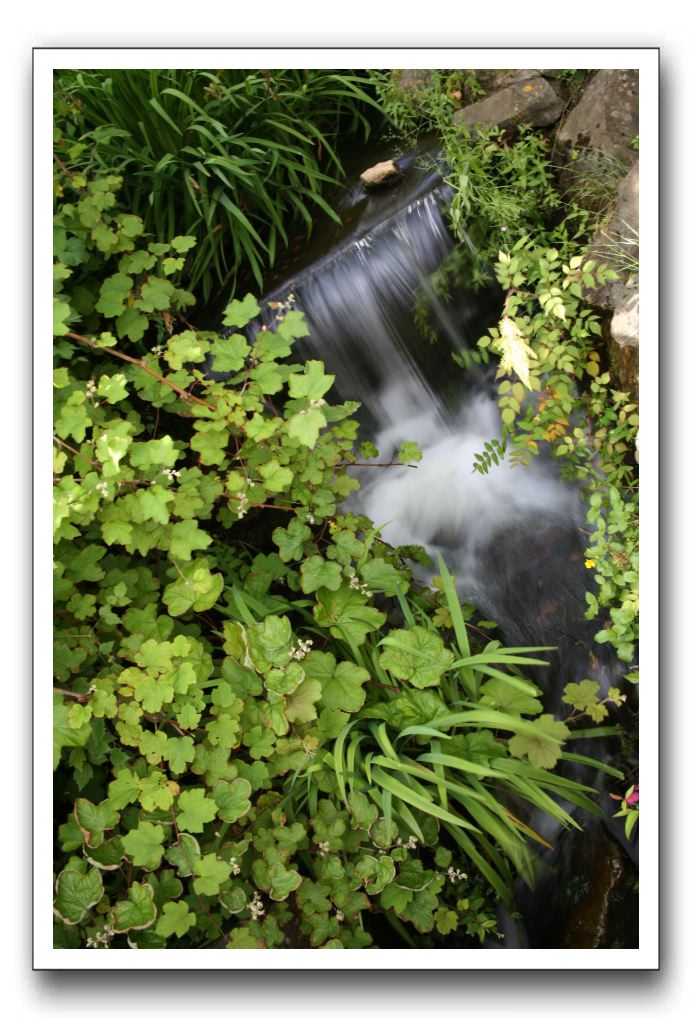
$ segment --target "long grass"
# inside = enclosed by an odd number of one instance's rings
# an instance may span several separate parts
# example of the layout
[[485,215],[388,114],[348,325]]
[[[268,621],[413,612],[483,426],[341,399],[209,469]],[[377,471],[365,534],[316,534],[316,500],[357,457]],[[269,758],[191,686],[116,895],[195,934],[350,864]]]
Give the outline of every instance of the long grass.
[[366,112],[380,109],[370,93],[367,72],[319,70],[152,70],[58,71],[55,86],[56,125],[62,130],[62,161],[80,168],[103,167],[124,177],[124,194],[133,212],[143,217],[146,229],[160,240],[187,233],[199,240],[185,282],[192,290],[200,289],[204,298],[233,279],[243,265],[248,267],[260,287],[279,250],[290,247],[297,222],[308,232],[318,209],[338,220],[322,193],[343,174],[335,139],[359,131],[367,136],[370,127]]

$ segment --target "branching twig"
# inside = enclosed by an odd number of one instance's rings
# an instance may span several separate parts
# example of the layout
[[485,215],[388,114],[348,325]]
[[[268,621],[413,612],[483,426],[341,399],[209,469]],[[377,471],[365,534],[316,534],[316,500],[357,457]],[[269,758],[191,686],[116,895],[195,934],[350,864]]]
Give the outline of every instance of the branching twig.
[[178,386],[151,368],[141,360],[129,356],[111,347],[102,347],[94,341],[73,332],[67,332],[66,337],[98,350],[104,352],[143,369],[159,381],[177,392],[183,399],[190,400],[211,410],[216,411],[216,406],[197,397]]

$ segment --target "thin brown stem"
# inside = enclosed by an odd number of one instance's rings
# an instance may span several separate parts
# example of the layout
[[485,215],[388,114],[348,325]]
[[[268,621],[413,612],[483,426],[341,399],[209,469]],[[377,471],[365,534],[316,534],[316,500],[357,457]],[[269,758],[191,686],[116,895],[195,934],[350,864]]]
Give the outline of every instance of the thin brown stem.
[[65,336],[75,341],[118,358],[139,367],[176,392],[184,399],[190,400],[211,410],[216,411],[216,406],[197,397],[169,380],[151,368],[141,360],[131,357],[112,347],[102,347],[92,340],[73,332],[68,332]]
[[85,460],[97,469],[101,469],[101,464],[85,455],[60,439],[56,436],[53,436],[53,441],[62,448],[66,449],[75,455]]

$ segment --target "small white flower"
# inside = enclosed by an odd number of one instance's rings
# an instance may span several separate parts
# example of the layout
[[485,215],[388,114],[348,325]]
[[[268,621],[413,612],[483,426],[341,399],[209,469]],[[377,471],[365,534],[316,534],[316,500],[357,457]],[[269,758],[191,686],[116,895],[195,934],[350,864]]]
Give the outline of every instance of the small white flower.
[[451,883],[455,883],[460,880],[468,880],[468,875],[460,870],[461,869],[456,869],[450,866],[447,871],[447,877]]
[[238,875],[241,871],[239,863],[235,857],[231,857],[229,860],[230,869],[232,875]]
[[324,855],[328,853],[330,849],[330,842],[327,840],[318,844],[318,848],[321,855]]
[[256,920],[265,914],[265,910],[262,901],[261,897],[258,892],[255,892],[252,900],[248,906],[253,920]]
[[335,912],[335,916],[338,922],[340,923],[344,921],[344,915],[341,911],[337,909]]

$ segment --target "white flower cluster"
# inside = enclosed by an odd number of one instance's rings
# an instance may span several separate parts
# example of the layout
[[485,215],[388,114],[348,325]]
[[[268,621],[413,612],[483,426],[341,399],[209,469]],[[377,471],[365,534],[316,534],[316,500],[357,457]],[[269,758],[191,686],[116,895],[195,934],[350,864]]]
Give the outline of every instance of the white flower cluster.
[[345,917],[344,916],[344,915],[341,911],[337,909],[335,912],[335,917],[339,923],[343,922]]
[[455,883],[460,880],[468,880],[468,875],[459,869],[454,869],[451,865],[447,870],[447,877],[451,883]]
[[164,468],[162,472],[165,476],[172,480],[181,476],[181,471],[177,470],[174,470],[170,468]]
[[351,589],[354,589],[362,593],[367,597],[371,597],[372,593],[364,582],[360,581],[355,573],[350,578],[349,585]]
[[102,481],[96,484],[96,490],[100,492],[103,496],[107,496],[109,491],[108,485],[106,481]]
[[105,925],[103,931],[92,937],[87,938],[86,943],[86,948],[98,948],[102,947],[108,949],[110,948],[110,942],[115,933],[114,929],[110,925]]
[[327,839],[326,841],[319,843],[318,847],[320,855],[326,855],[330,850],[330,843]]
[[258,892],[255,892],[252,900],[248,906],[253,920],[257,920],[265,914],[265,910],[260,896]]
[[86,383],[86,393],[87,397],[91,400],[96,407],[100,406],[100,403],[96,401],[97,388],[97,384],[94,378],[90,378]]
[[310,651],[314,641],[309,639],[303,640],[299,639],[298,644],[298,648],[291,648],[289,652],[289,658],[298,661],[304,659]]
[[154,347],[150,350],[151,354],[155,356],[159,356],[163,353],[164,347],[163,347],[159,345]]
[[231,857],[228,861],[230,867],[230,871],[233,876],[240,874],[241,870],[240,866],[236,857]]
[[249,501],[246,494],[243,493],[238,499],[235,508],[238,519],[242,519],[247,514],[249,505]]
[[418,845],[418,838],[412,835],[405,843],[399,836],[396,841],[396,847],[402,847],[406,849],[415,849]]
[[285,313],[293,309],[296,301],[295,295],[291,292],[287,296],[285,301],[276,303],[275,308],[278,313],[275,316],[276,321],[279,322],[284,321]]
[[322,398],[315,400],[310,400],[310,406],[316,408],[322,407],[322,406],[326,405],[326,401]]

